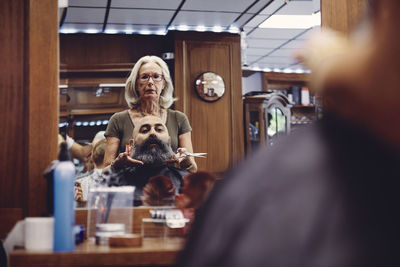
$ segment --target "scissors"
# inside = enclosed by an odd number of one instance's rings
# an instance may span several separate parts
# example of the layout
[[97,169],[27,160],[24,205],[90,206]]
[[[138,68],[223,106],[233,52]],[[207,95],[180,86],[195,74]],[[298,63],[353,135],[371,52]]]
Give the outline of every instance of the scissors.
[[178,159],[181,158],[189,156],[194,157],[206,158],[206,156],[204,156],[208,153],[196,153],[184,152],[182,156],[178,157]]

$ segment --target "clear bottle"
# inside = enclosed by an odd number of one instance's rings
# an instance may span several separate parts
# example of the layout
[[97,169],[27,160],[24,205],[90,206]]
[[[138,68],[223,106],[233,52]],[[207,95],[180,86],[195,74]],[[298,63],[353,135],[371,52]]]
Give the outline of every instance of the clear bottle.
[[54,173],[54,247],[54,252],[70,252],[75,250],[75,238],[73,229],[74,229],[75,220],[74,199],[74,191],[76,171],[74,164],[72,162],[66,143],[62,143],[59,156],[59,162],[55,168]]

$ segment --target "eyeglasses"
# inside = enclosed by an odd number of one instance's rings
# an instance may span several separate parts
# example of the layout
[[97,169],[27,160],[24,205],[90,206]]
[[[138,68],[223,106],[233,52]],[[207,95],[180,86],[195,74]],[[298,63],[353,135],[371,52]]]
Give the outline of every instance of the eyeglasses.
[[161,82],[159,81],[163,80],[164,76],[162,74],[154,73],[155,74],[150,75],[152,74],[140,74],[139,76],[139,80],[142,82],[148,82],[150,78],[151,77],[154,82]]

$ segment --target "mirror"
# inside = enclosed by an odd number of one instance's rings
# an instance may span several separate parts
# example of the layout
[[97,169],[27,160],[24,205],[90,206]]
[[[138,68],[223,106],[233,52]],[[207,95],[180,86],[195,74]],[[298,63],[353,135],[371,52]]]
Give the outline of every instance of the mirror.
[[211,72],[205,72],[198,76],[195,82],[195,90],[198,96],[203,100],[209,102],[213,102],[218,100],[224,95],[225,91],[225,84],[223,78],[219,75],[215,73]]
[[276,139],[280,137],[280,135],[288,133],[287,132],[287,119],[285,115],[281,109],[276,106],[272,106],[268,111],[267,115],[268,121],[267,136],[268,134],[268,145],[273,145]]

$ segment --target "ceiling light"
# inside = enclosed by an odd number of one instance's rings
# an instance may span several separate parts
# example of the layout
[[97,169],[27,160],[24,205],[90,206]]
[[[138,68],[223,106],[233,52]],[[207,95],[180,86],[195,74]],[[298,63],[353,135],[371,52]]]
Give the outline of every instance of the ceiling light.
[[140,29],[139,34],[146,35],[150,35],[152,32],[149,30],[141,30]]
[[186,25],[179,25],[177,28],[177,30],[182,31],[188,31],[189,29],[190,28]]
[[231,27],[227,30],[231,33],[239,33],[239,29],[236,27]]
[[177,28],[175,26],[171,26],[167,29],[170,30],[175,30]]
[[126,33],[124,34],[131,34],[135,31],[131,29],[127,29],[123,31]]
[[202,25],[200,25],[196,27],[196,31],[203,32],[206,30],[206,27]]
[[278,68],[274,68],[273,71],[274,72],[280,72],[282,71]]
[[293,70],[289,68],[286,68],[282,71],[285,73],[293,73],[294,71]]
[[99,84],[99,87],[125,87],[125,84],[123,83],[106,83],[102,84]]
[[76,33],[79,31],[75,29],[62,29],[61,28],[60,33],[71,34]]
[[254,71],[260,71],[261,69],[257,66],[256,66],[251,69]]
[[304,73],[304,70],[300,69],[296,69],[295,72],[296,73],[300,73],[298,74]]
[[64,88],[68,88],[68,85],[60,85],[58,86],[60,89]]
[[264,68],[263,71],[266,72],[270,72],[273,71],[269,68]]
[[84,30],[84,33],[92,34],[99,33],[99,30],[95,29],[86,29],[88,30]]
[[220,26],[214,26],[212,29],[213,32],[222,32],[222,27]]
[[306,29],[321,25],[321,18],[320,11],[311,15],[273,15],[266,20],[261,24],[260,23],[259,28],[266,28],[301,29]]
[[103,31],[108,34],[116,34],[119,32],[117,30],[113,29],[110,29]]
[[158,31],[154,33],[157,35],[166,35],[167,31],[166,33],[166,30],[158,30]]

